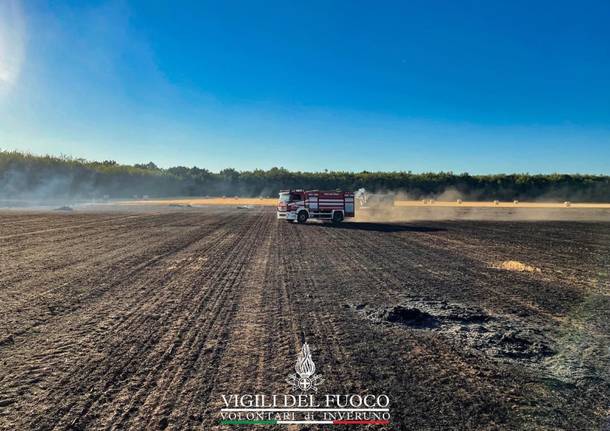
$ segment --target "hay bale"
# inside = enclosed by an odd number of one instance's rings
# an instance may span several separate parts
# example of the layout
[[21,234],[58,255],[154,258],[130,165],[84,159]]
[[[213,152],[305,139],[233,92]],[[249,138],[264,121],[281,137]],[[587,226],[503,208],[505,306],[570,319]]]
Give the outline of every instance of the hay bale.
[[531,266],[519,261],[513,260],[498,262],[492,266],[496,268],[510,271],[523,272],[535,272],[540,273],[541,269],[537,267]]

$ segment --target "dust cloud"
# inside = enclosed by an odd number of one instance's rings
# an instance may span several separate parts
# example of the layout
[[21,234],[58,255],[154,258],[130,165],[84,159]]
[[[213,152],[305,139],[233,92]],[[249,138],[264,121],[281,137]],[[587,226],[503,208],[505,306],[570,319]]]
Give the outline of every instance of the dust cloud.
[[355,222],[405,222],[423,220],[454,220],[549,221],[610,221],[610,204],[582,204],[560,201],[550,202],[546,197],[533,201],[527,202],[513,201],[473,200],[472,195],[464,195],[454,188],[447,188],[442,193],[415,198],[407,192],[402,191],[394,192],[390,191],[368,194],[365,205],[360,200],[356,212]]

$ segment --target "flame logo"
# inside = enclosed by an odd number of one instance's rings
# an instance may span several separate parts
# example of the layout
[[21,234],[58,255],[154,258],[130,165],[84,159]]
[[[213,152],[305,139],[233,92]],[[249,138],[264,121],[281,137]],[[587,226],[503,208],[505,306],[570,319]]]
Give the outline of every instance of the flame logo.
[[308,344],[304,342],[301,351],[298,355],[295,367],[296,374],[290,374],[286,381],[292,386],[294,391],[298,390],[305,392],[312,390],[317,391],[317,387],[323,380],[323,378],[319,376],[315,376],[316,368],[312,358],[310,349]]
[[308,378],[312,376],[315,372],[315,365],[312,359],[309,346],[306,342],[302,348],[301,352],[298,356],[297,361],[295,365],[295,370],[301,378]]

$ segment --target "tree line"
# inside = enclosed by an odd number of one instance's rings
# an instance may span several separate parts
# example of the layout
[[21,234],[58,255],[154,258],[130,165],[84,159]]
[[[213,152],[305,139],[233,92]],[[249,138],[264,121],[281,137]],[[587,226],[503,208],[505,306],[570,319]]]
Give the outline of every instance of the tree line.
[[604,202],[610,201],[610,176],[581,174],[501,174],[485,175],[455,174],[451,172],[427,173],[413,173],[409,171],[387,172],[347,172],[341,171],[303,172],[274,167],[268,170],[239,171],[229,168],[214,173],[204,168],[179,166],[166,169],[160,168],[152,162],[144,164],[124,165],[111,160],[91,161],[64,156],[36,155],[14,151],[0,151],[0,199],[38,199],[71,198],[82,199],[123,198],[147,195],[151,197],[186,196],[220,196],[275,197],[279,190],[290,188],[356,190],[362,187],[371,192],[399,193],[408,198],[415,199],[425,198],[487,200],[522,200]]

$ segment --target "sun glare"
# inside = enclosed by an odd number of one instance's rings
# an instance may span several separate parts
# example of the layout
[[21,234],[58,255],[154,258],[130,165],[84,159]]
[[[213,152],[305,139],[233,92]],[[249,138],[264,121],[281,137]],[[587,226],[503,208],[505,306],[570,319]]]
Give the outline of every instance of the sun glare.
[[24,58],[24,40],[25,26],[23,14],[19,3],[15,0],[0,1],[0,83],[7,85],[13,84],[18,78]]

